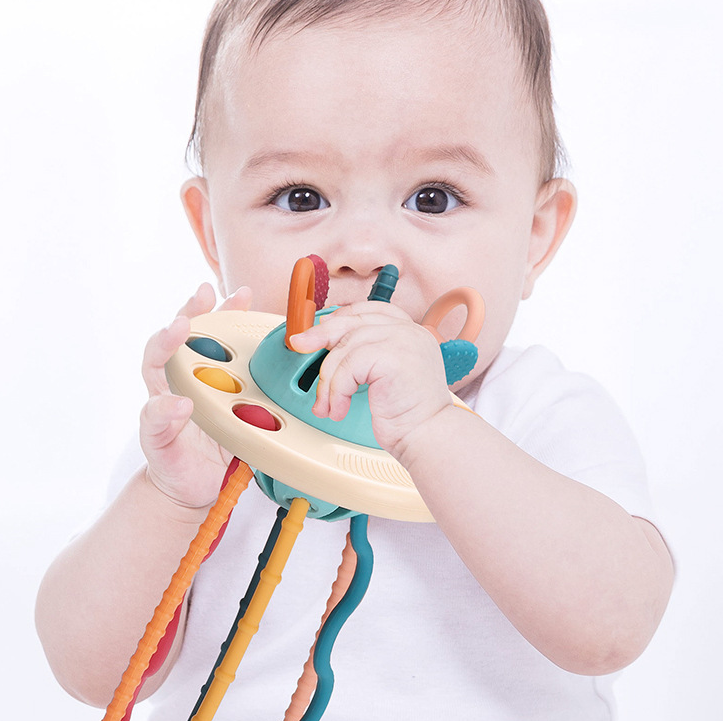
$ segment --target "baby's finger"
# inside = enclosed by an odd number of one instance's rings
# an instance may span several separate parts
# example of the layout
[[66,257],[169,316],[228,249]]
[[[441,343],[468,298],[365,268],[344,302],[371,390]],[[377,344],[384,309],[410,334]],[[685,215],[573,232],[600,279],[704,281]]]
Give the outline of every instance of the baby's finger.
[[353,316],[365,317],[379,314],[399,319],[411,320],[409,314],[397,305],[381,301],[359,301],[337,308],[332,314],[321,317],[323,322],[332,317]]
[[151,397],[141,412],[140,423],[140,436],[141,444],[146,455],[152,456],[153,452],[165,448],[175,440],[189,421],[193,410],[193,403],[190,398],[168,395],[157,395]]
[[385,340],[377,335],[370,334],[366,339],[355,337],[349,342],[338,345],[329,353],[321,366],[314,411],[316,415],[338,421],[345,417],[349,409],[352,397],[362,383],[371,383],[376,380],[374,367],[385,344]]
[[194,295],[179,309],[177,316],[184,316],[190,318],[212,311],[216,303],[215,293],[211,284],[206,282],[201,284]]
[[153,335],[146,346],[142,366],[142,375],[150,396],[170,392],[165,374],[165,365],[183,343],[187,340],[190,333],[190,322],[188,317],[178,315],[169,326]]
[[381,349],[385,347],[395,335],[398,324],[387,324],[383,326],[364,324],[355,328],[354,332],[346,333],[334,344],[321,365],[314,412],[321,417],[328,416],[334,420],[340,420],[346,413],[352,396],[361,384],[371,382],[370,373]]
[[[400,317],[367,309],[363,309],[361,313],[354,313],[344,308],[322,317],[320,323],[302,333],[291,336],[290,342],[295,352],[308,353],[324,348],[333,348],[347,335],[358,328],[367,327],[375,327],[400,324]],[[410,322],[408,315],[401,318]]]
[[218,310],[239,310],[246,311],[250,309],[252,301],[252,292],[250,288],[246,286],[242,286],[235,291],[232,295],[225,299],[223,303],[219,306]]

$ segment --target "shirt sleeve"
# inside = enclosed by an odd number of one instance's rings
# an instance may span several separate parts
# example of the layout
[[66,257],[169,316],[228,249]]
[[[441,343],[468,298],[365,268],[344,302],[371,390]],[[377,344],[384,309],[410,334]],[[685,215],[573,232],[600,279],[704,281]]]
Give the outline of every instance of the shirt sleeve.
[[539,345],[523,350],[505,348],[487,372],[473,407],[476,412],[526,452],[555,471],[597,490],[615,501],[633,515],[652,520],[653,512],[648,490],[645,465],[638,445],[621,411],[606,391],[588,375],[568,371],[552,353]]

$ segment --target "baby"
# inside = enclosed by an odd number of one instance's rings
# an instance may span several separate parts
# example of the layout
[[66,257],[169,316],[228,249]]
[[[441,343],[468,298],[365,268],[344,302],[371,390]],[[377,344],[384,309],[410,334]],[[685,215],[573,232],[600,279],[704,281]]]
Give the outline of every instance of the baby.
[[[665,609],[674,576],[669,552],[650,518],[642,461],[625,423],[605,393],[588,378],[568,372],[545,349],[512,350],[503,346],[520,300],[528,297],[566,235],[577,207],[574,187],[556,174],[559,147],[552,109],[549,34],[543,9],[537,0],[220,0],[213,11],[204,41],[193,142],[201,173],[184,184],[181,196],[194,232],[226,298],[221,308],[284,313],[292,264],[312,252],[326,260],[330,273],[329,305],[342,306],[328,320],[291,340],[301,353],[327,347],[314,413],[337,420],[345,416],[351,394],[366,382],[376,438],[409,472],[437,523],[411,524],[372,518],[368,527],[376,565],[368,595],[340,635],[333,660],[338,685],[327,714],[330,719],[612,719],[615,714],[608,675],[632,662],[648,644]],[[189,421],[193,403],[169,393],[163,366],[189,334],[189,318],[214,309],[214,293],[204,284],[170,325],[150,339],[142,367],[150,398],[141,415],[139,465],[101,518],[58,557],[41,586],[37,614],[39,633],[56,676],[69,692],[87,703],[106,706],[167,582],[217,494],[230,456]],[[254,488],[241,498],[223,542],[198,574],[184,608],[174,643],[162,668],[143,686],[142,697],[158,691],[154,719],[186,719],[224,639],[275,513],[275,505]],[[239,675],[216,718],[281,718],[313,636],[343,544],[344,525],[310,520]],[[435,298],[458,286],[472,286],[485,298],[487,313],[474,372],[452,387],[478,414],[451,405],[437,340],[417,323]],[[401,276],[392,304],[365,301],[379,268],[395,264]],[[456,336],[461,318],[454,315],[441,331]]]

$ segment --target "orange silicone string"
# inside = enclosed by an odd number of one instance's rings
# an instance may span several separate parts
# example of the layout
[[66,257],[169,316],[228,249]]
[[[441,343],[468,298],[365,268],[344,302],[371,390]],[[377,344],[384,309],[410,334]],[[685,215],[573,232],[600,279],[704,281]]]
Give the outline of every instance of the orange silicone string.
[[284,717],[284,721],[299,721],[305,712],[316,686],[317,676],[314,668],[313,659],[316,642],[327,619],[347,591],[354,575],[356,567],[356,553],[352,547],[350,534],[347,534],[346,544],[342,553],[342,560],[337,573],[337,577],[332,586],[329,599],[313,644],[310,650],[308,659],[303,667],[303,671]]
[[102,721],[122,721],[153,655],[156,649],[202,562],[206,558],[213,543],[237,502],[240,495],[247,487],[253,475],[251,468],[240,460],[238,466],[228,479],[221,491],[216,502],[201,525],[187,552],[181,561],[151,619],[124,673]]

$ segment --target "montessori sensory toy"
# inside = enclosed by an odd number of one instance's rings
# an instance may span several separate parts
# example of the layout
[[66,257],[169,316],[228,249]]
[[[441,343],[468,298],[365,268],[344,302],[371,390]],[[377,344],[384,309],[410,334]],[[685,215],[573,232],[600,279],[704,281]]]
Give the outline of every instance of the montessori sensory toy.
[[[405,469],[378,445],[373,433],[366,386],[354,393],[348,415],[341,421],[317,418],[311,411],[326,349],[303,355],[292,349],[288,338],[307,329],[335,308],[324,308],[329,273],[321,258],[310,256],[297,261],[291,277],[287,317],[251,311],[219,311],[192,319],[190,337],[165,367],[170,389],[194,401],[193,422],[234,455],[217,499],[159,603],[107,709],[104,721],[127,721],[143,681],[161,667],[175,635],[183,599],[198,568],[216,546],[236,502],[254,475],[260,488],[279,505],[278,515],[234,622],[189,720],[206,721],[213,718],[269,603],[306,517],[333,521],[349,518],[351,525],[341,563],[317,637],[284,721],[317,721],[324,712],[334,684],[329,655],[340,628],[363,597],[371,575],[373,556],[366,534],[368,514],[396,520],[427,522],[434,521]],[[449,385],[469,374],[478,358],[475,342],[484,320],[484,305],[477,291],[462,287],[444,295],[432,305],[421,322],[439,341]],[[446,342],[436,328],[451,309],[462,304],[467,307],[467,318],[459,338]],[[378,275],[368,299],[389,303],[399,277],[395,266],[385,266]],[[451,393],[455,405],[467,407]]]

